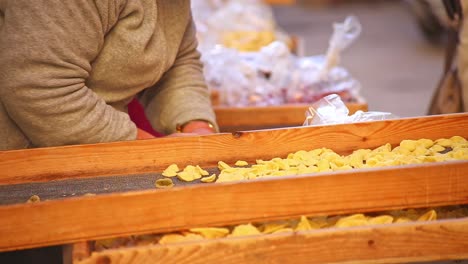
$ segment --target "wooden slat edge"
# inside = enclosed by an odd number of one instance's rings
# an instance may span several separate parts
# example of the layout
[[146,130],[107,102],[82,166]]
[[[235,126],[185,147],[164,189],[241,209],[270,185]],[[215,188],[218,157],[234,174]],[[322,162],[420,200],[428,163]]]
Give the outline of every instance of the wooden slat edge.
[[[293,104],[289,105],[274,106],[260,107],[225,107],[221,106],[213,107],[217,118],[218,125],[221,127],[247,127],[255,129],[255,128],[272,127],[300,126],[304,123],[305,117],[305,113],[311,105],[305,104]],[[351,114],[352,114],[359,110],[363,111],[367,111],[368,107],[367,103],[348,103],[347,106]]]
[[304,149],[308,150],[324,147],[330,148],[339,153],[352,151],[361,148],[372,148],[388,143],[395,145],[404,139],[430,138],[434,139],[456,135],[468,137],[468,114],[454,114],[450,115],[435,116],[329,126],[280,129],[196,137],[158,139],[58,147],[10,151],[0,151],[0,184],[10,184],[47,181],[64,179],[161,171],[170,164],[176,163],[180,166],[195,164],[203,166],[215,166],[219,160],[227,162],[234,162],[239,159],[254,161],[259,158],[266,159],[277,157],[284,157],[289,153]]
[[74,264],[115,263],[127,264],[180,263],[218,263],[221,258],[225,264],[290,263],[300,264],[345,263],[405,263],[417,261],[427,261],[461,259],[468,258],[468,218],[463,219],[384,225],[339,229],[329,229],[282,234],[265,235],[246,237],[199,241],[164,246],[156,245],[124,249],[117,249],[94,253],[88,258],[74,261]]
[[266,179],[247,182],[189,186],[165,190],[144,191],[76,198],[35,203],[12,205],[0,207],[0,251],[68,243],[93,239],[156,232],[165,232],[203,226],[221,226],[252,221],[263,221],[277,219],[285,219],[302,215],[333,214],[376,211],[413,207],[430,207],[468,203],[468,162],[450,162],[389,168],[378,170],[358,170],[353,172]]

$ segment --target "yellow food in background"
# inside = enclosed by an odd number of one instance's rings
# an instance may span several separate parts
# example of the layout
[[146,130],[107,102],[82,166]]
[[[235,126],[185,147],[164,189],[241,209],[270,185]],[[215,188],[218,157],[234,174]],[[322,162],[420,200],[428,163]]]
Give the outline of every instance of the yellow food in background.
[[276,40],[275,32],[271,31],[230,31],[232,32],[227,32],[223,34],[222,39],[222,44],[227,47],[241,51],[248,52],[254,52],[258,51],[265,46],[269,45],[271,43]]

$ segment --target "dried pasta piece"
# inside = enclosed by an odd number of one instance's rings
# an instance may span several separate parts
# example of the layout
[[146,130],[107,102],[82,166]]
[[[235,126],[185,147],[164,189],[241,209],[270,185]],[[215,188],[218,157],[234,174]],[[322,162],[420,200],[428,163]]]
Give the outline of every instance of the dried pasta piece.
[[283,228],[278,230],[277,230],[272,233],[273,234],[282,233],[286,233],[293,232],[295,231],[291,228]]
[[443,139],[439,139],[435,141],[435,143],[441,146],[446,147],[450,147],[452,145],[452,141],[449,139],[441,138]]
[[315,217],[308,219],[311,226],[314,228],[316,227],[317,229],[325,227],[328,225],[328,220],[327,216],[317,216],[319,217]]
[[158,188],[172,188],[174,185],[173,181],[169,178],[164,178],[162,179],[157,179],[155,183],[155,187]]
[[209,174],[209,172],[203,169],[198,165],[196,167],[197,172],[202,176],[208,176]]
[[371,224],[389,224],[393,222],[393,217],[388,215],[380,215],[382,216],[373,217],[368,220],[368,223]]
[[431,210],[422,215],[416,220],[418,221],[428,221],[437,220],[437,212],[436,214],[435,210]]
[[435,144],[437,145],[433,145],[429,150],[435,153],[444,151],[445,149],[445,147]]
[[177,174],[180,170],[178,166],[176,164],[172,164],[166,168],[163,172],[162,175],[166,177],[173,177],[177,176]]
[[246,161],[238,160],[237,162],[236,160],[235,166],[244,167],[244,166],[248,166],[248,163]]
[[420,156],[424,155],[429,151],[423,146],[417,146],[415,150],[414,149],[413,153],[415,156]]
[[417,145],[416,141],[412,140],[404,140],[400,142],[400,147],[404,149],[406,149],[412,152],[413,151],[415,150]]
[[162,236],[160,240],[159,239],[159,244],[165,245],[168,244],[176,243],[184,241],[184,235],[180,234],[167,234],[163,236]]
[[328,160],[323,159],[319,161],[317,165],[318,169],[321,173],[323,171],[328,171],[330,168],[330,164]]
[[27,201],[27,203],[33,203],[40,202],[40,197],[37,195],[32,195]]
[[244,176],[241,174],[234,174],[224,173],[222,172],[218,177],[216,181],[217,183],[226,182],[237,181],[244,180]]
[[231,234],[228,236],[232,237],[243,236],[252,235],[261,234],[259,230],[254,226],[251,224],[242,224],[244,225],[239,225],[235,227]]
[[417,139],[417,144],[426,148],[427,149],[431,148],[434,144],[434,141],[433,141],[429,139],[419,139],[418,141]]
[[402,223],[411,222],[412,220],[406,217],[400,217],[396,219],[395,222],[396,223]]
[[189,182],[192,181],[196,180],[201,178],[201,175],[199,171],[196,166],[191,165],[187,165],[182,172],[177,173],[177,177],[181,180]]
[[453,136],[449,139],[453,142],[456,143],[466,143],[467,141],[466,139],[460,136]]
[[232,167],[230,166],[224,162],[223,161],[219,161],[218,163],[218,167],[221,171],[226,169],[230,169]]
[[200,181],[204,183],[210,183],[215,181],[216,179],[216,174],[212,174],[211,176],[202,177]]
[[191,173],[184,171],[177,173],[177,178],[183,181],[190,182],[195,180],[195,179]]
[[262,229],[262,233],[269,234],[273,233],[278,230],[285,228],[289,225],[288,224],[283,222],[284,223],[273,222],[271,223],[267,223],[263,225]]
[[343,228],[344,227],[364,226],[368,224],[367,218],[362,214],[355,214],[350,216],[341,218],[336,222],[335,227]]
[[224,237],[228,235],[229,234],[229,230],[226,228],[215,228],[212,227],[208,228],[193,228],[189,230],[194,233],[199,234],[205,238],[211,239]]
[[184,242],[197,241],[206,239],[201,235],[199,234],[196,234],[189,232],[183,232],[184,237],[182,241]]
[[295,229],[295,231],[304,231],[316,229],[318,228],[316,226],[312,226],[307,217],[303,216],[301,216],[300,220]]

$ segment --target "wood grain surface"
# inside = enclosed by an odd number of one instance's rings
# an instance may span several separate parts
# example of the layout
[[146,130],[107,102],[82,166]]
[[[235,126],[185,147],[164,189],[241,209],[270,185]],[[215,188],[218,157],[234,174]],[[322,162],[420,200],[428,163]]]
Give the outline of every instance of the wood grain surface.
[[291,5],[296,3],[296,0],[264,0],[265,2],[269,4],[280,5]]
[[359,170],[311,176],[300,176],[263,179],[245,182],[187,186],[170,189],[109,194],[90,197],[81,197],[24,204],[0,206],[0,251],[69,243],[79,241],[136,234],[181,230],[203,226],[223,226],[241,223],[293,218],[302,215],[327,215],[357,212],[367,212],[416,207],[432,207],[468,203],[468,162],[447,162],[377,169]]
[[363,227],[309,231],[284,234],[263,235],[246,237],[211,240],[183,243],[165,246],[154,245],[110,250],[92,253],[90,257],[74,258],[74,264],[96,264],[100,263],[119,264],[151,264],[155,263],[176,264],[216,264],[221,262],[226,264],[289,263],[298,264],[347,263],[405,263],[417,261],[426,261],[460,259],[468,258],[468,218],[456,220],[443,220],[431,222],[421,222]]
[[195,164],[207,167],[214,167],[220,160],[230,163],[240,159],[252,162],[258,159],[270,159],[276,157],[285,157],[288,153],[300,150],[310,150],[323,147],[331,148],[338,153],[345,154],[360,148],[374,148],[386,143],[397,145],[401,140],[427,138],[434,139],[458,135],[468,138],[468,113],[401,119],[384,121],[314,127],[306,127],[234,133],[182,138],[168,138],[98,144],[6,151],[0,151],[0,185],[34,182],[113,175],[121,175],[152,172],[160,172],[170,164],[176,163],[180,166]]
[[[224,132],[229,132],[243,130],[251,130],[269,128],[300,126],[304,123],[306,116],[305,114],[310,106],[309,104],[292,104],[288,105],[273,106],[259,107],[229,107],[215,106],[214,109],[219,127]],[[347,103],[351,115],[358,110],[367,111],[368,107],[366,103]]]

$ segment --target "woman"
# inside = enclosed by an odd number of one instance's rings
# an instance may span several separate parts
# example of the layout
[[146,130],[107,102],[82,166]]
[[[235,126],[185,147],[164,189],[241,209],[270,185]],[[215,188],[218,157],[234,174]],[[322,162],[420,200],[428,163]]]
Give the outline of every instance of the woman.
[[135,96],[143,106],[153,129],[169,135],[177,131],[202,134],[215,132],[215,118],[203,78],[193,23],[188,0],[34,0],[0,0],[0,150],[129,140],[153,137],[149,133],[137,128],[127,114],[127,106]]

